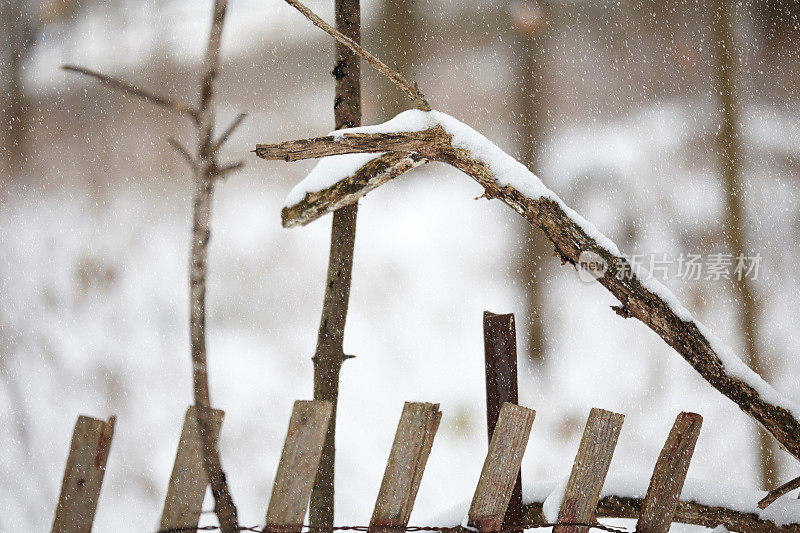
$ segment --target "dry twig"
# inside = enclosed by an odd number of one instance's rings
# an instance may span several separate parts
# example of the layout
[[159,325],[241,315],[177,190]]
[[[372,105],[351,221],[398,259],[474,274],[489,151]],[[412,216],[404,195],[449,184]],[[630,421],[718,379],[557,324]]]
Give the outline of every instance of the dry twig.
[[180,155],[181,155],[193,171],[195,170],[197,165],[194,159],[187,149],[175,138],[169,138],[167,141],[170,146]]
[[384,63],[375,56],[363,48],[356,42],[331,26],[298,0],[284,0],[290,5],[304,15],[307,19],[369,63],[404,92],[412,101],[417,109],[430,112],[431,108],[423,94],[416,85],[411,83],[401,74]]
[[227,8],[227,0],[215,0],[210,34],[204,59],[200,85],[200,99],[197,112],[198,134],[198,164],[195,171],[195,188],[190,269],[190,334],[194,381],[194,393],[201,430],[204,465],[215,500],[215,510],[223,533],[235,533],[238,529],[237,510],[233,501],[221,463],[217,438],[214,431],[207,368],[206,331],[206,293],[208,249],[214,179],[220,174],[213,139],[215,116],[213,105],[214,84],[218,71],[222,31]]
[[782,496],[795,489],[800,488],[800,477],[797,477],[783,484],[769,492],[758,504],[759,508],[765,509],[780,498]]
[[214,142],[212,147],[214,152],[217,152],[225,143],[228,139],[236,130],[242,122],[246,117],[248,113],[240,113],[231,123],[215,142]]
[[108,87],[126,94],[132,95],[164,108],[186,115],[197,121],[197,111],[191,106],[185,103],[174,101],[137,87],[127,82],[108,76],[96,71],[73,65],[63,65],[61,69],[92,77]]

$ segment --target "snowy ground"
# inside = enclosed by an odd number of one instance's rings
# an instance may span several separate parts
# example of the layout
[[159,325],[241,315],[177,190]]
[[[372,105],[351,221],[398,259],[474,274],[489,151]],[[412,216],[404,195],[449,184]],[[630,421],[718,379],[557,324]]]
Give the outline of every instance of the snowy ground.
[[[185,408],[191,402],[186,274],[189,238],[189,190],[181,162],[164,148],[164,137],[182,130],[141,134],[156,119],[149,115],[95,116],[103,101],[76,111],[53,95],[52,120],[68,143],[51,130],[41,133],[43,147],[53,142],[63,156],[34,166],[29,180],[0,182],[0,347],[3,351],[0,396],[7,407],[0,415],[0,530],[43,530],[50,526],[75,416],[119,417],[96,523],[96,531],[155,531]],[[498,203],[472,200],[483,191],[469,179],[441,165],[427,165],[367,196],[360,210],[353,286],[345,349],[358,357],[344,364],[338,424],[337,523],[367,524],[404,400],[440,402],[443,418],[410,522],[420,525],[472,496],[486,449],[481,311],[516,312],[523,347],[524,301],[516,264],[522,245],[520,217]],[[209,287],[209,348],[213,403],[227,412],[220,446],[243,525],[262,523],[293,400],[311,397],[311,365],[326,267],[330,217],[302,229],[282,230],[278,218],[285,196],[313,163],[265,163],[247,153],[257,143],[328,132],[331,92],[324,71],[299,90],[305,70],[316,70],[314,59],[297,67],[297,78],[276,76],[276,93],[242,95],[243,106],[257,111],[227,149],[231,159],[245,155],[249,167],[220,186],[215,199]],[[543,367],[521,361],[520,402],[538,411],[522,470],[527,485],[567,476],[590,408],[597,406],[627,415],[611,470],[616,476],[647,476],[678,411],[698,411],[706,420],[688,476],[754,489],[756,438],[749,419],[701,380],[685,362],[642,324],[621,319],[607,308],[615,302],[600,285],[583,283],[574,270],[546,257],[547,301],[545,310],[548,353]],[[710,100],[700,98],[640,106],[604,122],[560,123],[545,149],[541,180],[629,253],[706,253],[717,245],[721,192],[707,151],[716,128]],[[791,114],[754,104],[747,110],[750,146],[748,200],[753,251],[764,255],[761,281],[764,347],[778,391],[800,399],[800,372],[795,365],[798,285],[794,279],[799,191],[795,168],[783,162],[797,155],[800,122]],[[427,94],[443,110],[470,124],[511,153],[517,149],[512,134],[492,116],[501,102],[483,104],[498,88],[484,78],[474,107],[444,83]],[[728,343],[738,345],[725,281],[667,282],[688,308]],[[75,53],[90,66],[103,66],[101,57]],[[783,456],[785,480],[800,470]],[[115,180],[106,185],[103,170],[113,169]],[[105,141],[105,153],[92,148]]]

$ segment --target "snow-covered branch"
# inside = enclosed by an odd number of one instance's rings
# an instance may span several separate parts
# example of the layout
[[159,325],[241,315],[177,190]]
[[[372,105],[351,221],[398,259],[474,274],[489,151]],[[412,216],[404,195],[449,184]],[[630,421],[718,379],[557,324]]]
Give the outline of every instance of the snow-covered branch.
[[[355,203],[362,196],[381,185],[416,167],[429,162],[417,153],[399,152],[388,152],[377,157],[372,154],[347,154],[323,159],[310,175],[295,187],[290,194],[292,201],[286,201],[292,205],[282,210],[282,223],[284,227],[293,227],[299,225],[305,225],[327,213]],[[343,177],[330,187],[317,187],[317,178],[323,183],[328,183],[332,171],[338,173]]]
[[[258,145],[255,151],[262,158],[288,161],[342,154],[396,152],[413,153],[423,158],[445,162],[463,171],[484,187],[486,198],[501,200],[545,233],[563,262],[579,267],[591,262],[598,281],[620,301],[621,305],[615,309],[621,316],[638,318],[671,346],[708,382],[766,428],[795,457],[800,458],[800,407],[779,394],[683,307],[672,293],[647,272],[633,264],[619,250],[616,245],[565,203],[524,166],[469,126],[441,112],[410,110],[381,125],[339,130],[329,136],[272,145]],[[319,165],[329,165],[328,171],[317,171],[313,183],[301,183],[290,198],[292,202],[283,212],[284,226],[306,223],[327,212],[354,203],[372,188],[364,166],[373,158],[363,157],[361,171],[345,170],[325,159]],[[298,200],[298,192],[306,195]]]
[[289,162],[306,159],[358,153],[399,151],[400,152],[438,153],[449,144],[449,135],[441,128],[432,128],[428,130],[385,133],[373,133],[357,131],[364,128],[349,128],[351,129],[338,130],[327,136],[273,144],[258,144],[254,151],[257,156],[270,160],[283,160]]

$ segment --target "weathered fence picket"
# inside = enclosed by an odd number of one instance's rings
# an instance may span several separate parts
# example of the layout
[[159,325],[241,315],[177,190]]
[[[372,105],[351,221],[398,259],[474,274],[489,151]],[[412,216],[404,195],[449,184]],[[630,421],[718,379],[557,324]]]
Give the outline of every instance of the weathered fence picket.
[[481,532],[498,531],[503,523],[504,517],[521,464],[531,430],[535,415],[533,410],[506,402],[501,410],[469,511],[469,525],[478,528]]
[[53,533],[86,533],[91,531],[98,503],[116,420],[114,416],[105,421],[85,416],[79,416],[75,425],[52,530]]
[[[586,533],[593,527],[599,527],[596,517],[637,519],[636,533],[668,533],[673,521],[712,528],[721,525],[735,532],[800,532],[800,524],[777,525],[768,518],[730,508],[679,500],[702,424],[700,414],[680,412],[659,455],[645,498],[611,494],[599,499],[625,416],[595,408],[590,413],[563,497],[554,531],[561,533]],[[242,527],[247,530],[262,529],[268,533],[301,533],[332,412],[330,401],[297,401],[294,405],[267,512],[266,526]],[[402,533],[407,527],[442,415],[438,404],[406,402],[403,409],[369,526],[338,526],[334,528],[383,533]],[[504,521],[535,416],[535,411],[506,402],[500,410],[468,514],[468,525],[483,533],[517,527]],[[57,533],[89,533],[92,528],[115,423],[115,416],[106,422],[81,416],[76,423],[52,532]],[[203,463],[199,424],[195,407],[188,408],[186,414],[159,531],[195,531],[207,485]],[[542,500],[526,505],[526,520],[520,526],[537,527],[546,526]],[[218,436],[224,413],[214,410],[214,430]],[[434,524],[431,528],[448,527],[454,524]]]
[[[186,412],[182,431],[168,487],[160,522],[160,530],[185,529],[197,528],[208,483],[203,457],[203,445],[197,408],[191,405]],[[225,414],[222,410],[212,410],[213,431],[217,440]]]
[[605,480],[624,419],[623,415],[593,407],[590,413],[563,497],[558,517],[558,523],[566,525],[554,527],[554,533],[587,533],[589,528],[578,524],[589,524],[595,520],[595,513],[601,490]]
[[[513,314],[495,314],[484,310],[483,318],[485,362],[487,420],[488,439],[491,441],[501,408],[504,403],[518,404],[518,386],[517,353],[515,320]],[[520,471],[517,475],[503,523],[507,526],[519,526],[523,523],[522,479]]]
[[398,426],[370,523],[370,531],[389,533],[401,531],[407,526],[422,477],[442,415],[438,404],[406,402]]
[[637,533],[667,533],[670,528],[702,425],[702,418],[699,414],[683,412],[678,415],[656,463],[636,527]]
[[332,402],[316,400],[314,401],[296,401],[294,405],[267,512],[265,531],[279,531],[283,533],[300,533],[308,506],[315,477],[318,469],[326,434],[332,411]]

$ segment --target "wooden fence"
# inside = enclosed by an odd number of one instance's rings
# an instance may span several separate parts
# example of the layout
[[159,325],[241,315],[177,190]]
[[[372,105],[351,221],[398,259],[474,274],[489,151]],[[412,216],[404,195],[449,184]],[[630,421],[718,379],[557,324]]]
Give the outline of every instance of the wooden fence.
[[[484,321],[489,445],[464,526],[438,524],[436,529],[487,532],[503,530],[514,531],[532,527],[553,526],[556,533],[587,533],[591,527],[600,527],[596,517],[602,489],[623,423],[624,415],[596,408],[590,412],[560,506],[556,524],[545,524],[540,512],[525,512],[521,498],[520,467],[534,421],[535,411],[517,404],[516,348],[513,315],[485,314]],[[275,533],[301,533],[331,414],[332,404],[322,401],[296,401],[293,410],[266,513],[265,525],[258,529]],[[411,513],[442,414],[438,404],[409,402],[404,405],[369,525],[360,528],[377,533],[394,533],[407,530]],[[113,436],[115,418],[104,421],[81,416],[76,423],[52,531],[58,533],[87,532],[91,530]],[[672,524],[702,422],[700,414],[680,412],[656,462],[645,497],[635,507],[638,533],[666,533]],[[194,531],[197,527],[208,482],[203,469],[202,446],[196,409],[188,407],[160,522],[160,531]],[[224,413],[216,411],[214,431],[219,433]],[[757,531],[772,531],[768,525]]]
[[[294,406],[266,515],[265,531],[299,533],[302,529],[331,413],[331,403],[322,401],[296,401]],[[402,531],[406,528],[441,418],[438,404],[406,402],[403,409],[369,526],[370,530],[387,532]],[[509,403],[503,403],[468,513],[468,526],[483,533],[501,531],[535,417],[534,410]],[[54,532],[90,532],[98,500],[113,432],[114,419],[107,422],[81,416],[76,425],[53,527]],[[595,511],[624,417],[620,414],[592,408],[560,507],[557,530],[561,533],[583,533],[595,522]],[[671,523],[701,425],[701,416],[690,413],[680,413],[656,464],[636,529],[643,533],[667,532]],[[191,531],[197,527],[207,483],[202,467],[201,444],[195,408],[190,406],[187,412],[160,523],[160,531]]]

